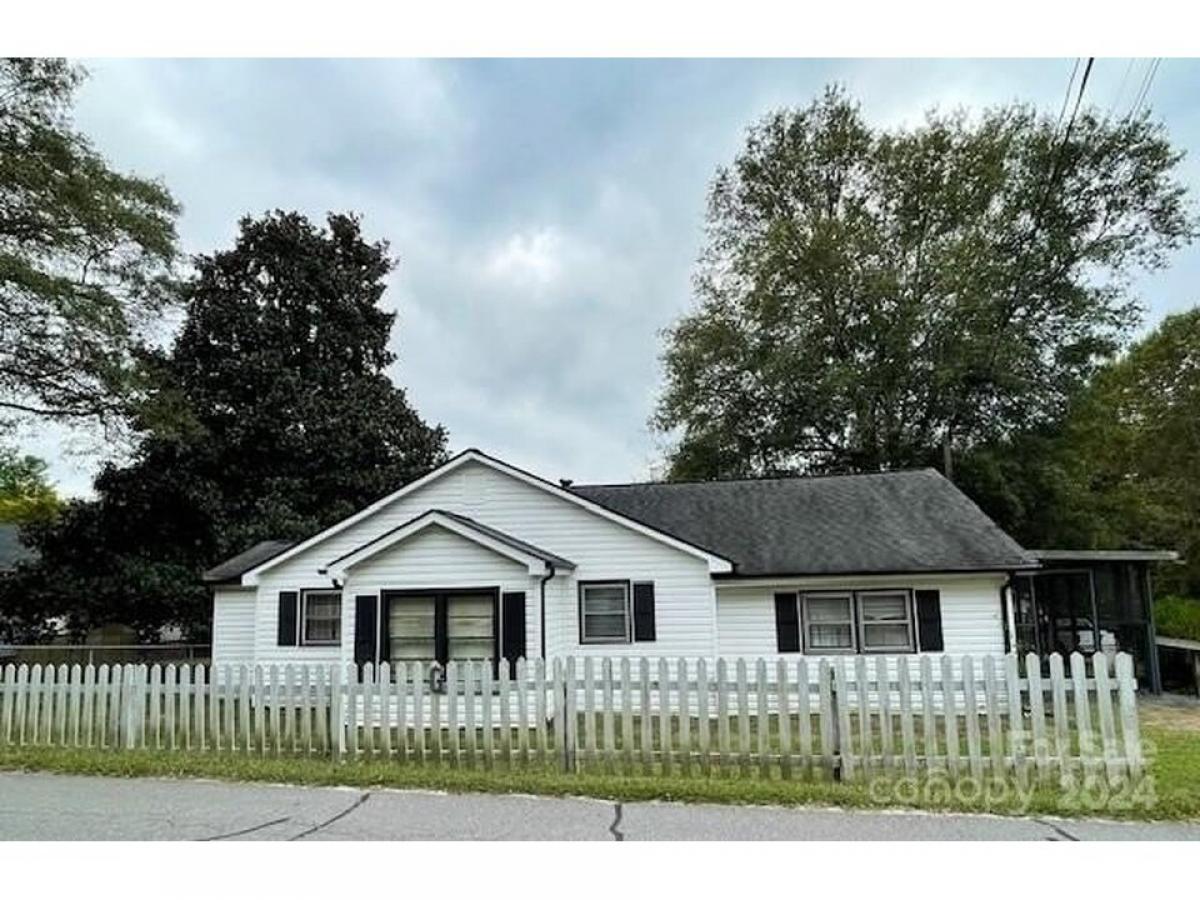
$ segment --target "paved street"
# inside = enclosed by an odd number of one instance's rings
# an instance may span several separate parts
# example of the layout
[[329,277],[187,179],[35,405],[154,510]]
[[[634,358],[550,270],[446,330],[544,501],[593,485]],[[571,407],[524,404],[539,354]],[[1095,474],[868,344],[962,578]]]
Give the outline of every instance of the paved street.
[[658,803],[618,804],[606,801],[487,795],[450,795],[428,792],[228,784],[218,782],[103,778],[46,774],[0,773],[0,839],[175,840],[437,840],[441,839],[590,840],[960,840],[1098,840],[1115,839],[1200,840],[1200,824],[1150,824],[1020,819],[982,816],[852,812]]

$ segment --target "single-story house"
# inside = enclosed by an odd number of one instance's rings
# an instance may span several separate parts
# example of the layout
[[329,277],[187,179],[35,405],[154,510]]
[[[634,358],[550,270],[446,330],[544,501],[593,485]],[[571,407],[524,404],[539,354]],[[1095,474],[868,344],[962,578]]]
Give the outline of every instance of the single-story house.
[[876,474],[678,483],[586,485],[550,481],[472,448],[348,518],[298,543],[264,541],[204,573],[214,595],[213,652],[214,664],[367,663],[578,656],[757,657],[924,653],[1003,655],[1015,642],[1013,591],[1018,575],[1039,569],[1040,560],[1009,537],[951,482],[932,469]]

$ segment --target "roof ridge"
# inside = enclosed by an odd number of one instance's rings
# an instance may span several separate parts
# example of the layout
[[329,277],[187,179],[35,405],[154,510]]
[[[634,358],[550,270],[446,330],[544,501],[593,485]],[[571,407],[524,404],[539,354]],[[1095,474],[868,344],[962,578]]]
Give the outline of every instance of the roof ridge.
[[811,481],[876,477],[933,472],[939,474],[935,468],[927,466],[871,472],[798,474],[783,476],[757,476],[738,478],[695,479],[622,482],[607,482],[572,484],[567,490],[576,490],[592,488],[628,488],[707,484],[750,484],[754,483]]

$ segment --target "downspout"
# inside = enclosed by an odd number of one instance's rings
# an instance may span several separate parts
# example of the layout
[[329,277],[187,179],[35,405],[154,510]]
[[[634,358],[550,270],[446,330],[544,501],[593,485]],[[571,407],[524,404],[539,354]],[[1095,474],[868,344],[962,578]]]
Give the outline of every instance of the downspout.
[[540,639],[541,659],[546,660],[546,586],[548,581],[553,578],[556,573],[555,567],[552,562],[547,562],[548,570],[545,575],[541,578],[540,585],[540,627],[539,629]]

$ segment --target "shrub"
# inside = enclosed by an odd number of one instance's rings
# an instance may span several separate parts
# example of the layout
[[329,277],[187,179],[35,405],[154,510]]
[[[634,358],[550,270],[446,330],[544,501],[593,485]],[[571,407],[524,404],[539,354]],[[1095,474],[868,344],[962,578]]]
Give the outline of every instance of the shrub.
[[1165,596],[1158,599],[1155,604],[1155,621],[1157,633],[1163,636],[1187,639],[1200,641],[1200,599],[1178,596]]

